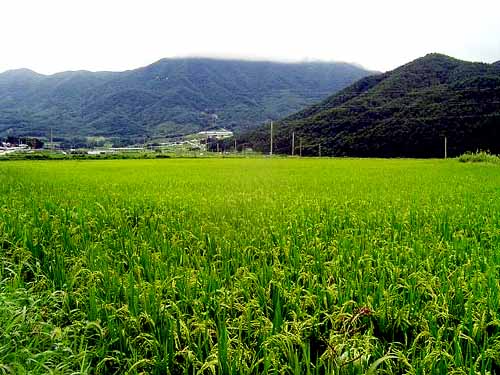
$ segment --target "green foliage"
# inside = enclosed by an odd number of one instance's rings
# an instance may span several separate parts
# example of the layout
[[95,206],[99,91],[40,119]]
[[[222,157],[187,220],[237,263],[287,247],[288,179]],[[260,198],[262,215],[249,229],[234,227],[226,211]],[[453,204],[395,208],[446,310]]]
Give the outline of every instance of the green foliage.
[[476,151],[475,153],[469,152],[466,153],[461,155],[458,159],[460,162],[473,163],[479,162],[490,163],[500,163],[500,157],[496,155],[493,155],[488,152],[484,151]]
[[[297,138],[303,141],[303,154],[317,156],[320,143],[324,155],[375,157],[443,157],[444,136],[448,137],[448,156],[458,156],[465,152],[480,149],[488,149],[495,153],[500,153],[500,105],[500,67],[489,64],[471,63],[436,54],[430,54],[388,73],[364,78],[322,102],[304,110],[276,124],[275,129],[275,152],[290,154],[291,150],[291,133],[295,132]],[[269,141],[268,126],[264,126],[244,136],[246,142],[259,150],[267,152]]]
[[339,374],[388,373],[436,374],[449,373],[498,373],[500,366],[500,282],[499,273],[500,221],[500,170],[483,164],[473,165],[448,161],[317,159],[186,159],[152,160],[0,162],[0,372],[18,374],[153,374],[234,373]]
[[281,118],[316,102],[345,87],[370,72],[353,65],[342,63],[305,63],[289,64],[265,62],[231,61],[208,59],[164,59],[146,67],[121,73],[68,72],[47,76],[24,70],[7,72],[0,75],[0,137],[12,132],[18,135],[43,136],[48,137],[51,127],[56,136],[66,139],[78,137],[101,136],[114,139],[118,142],[146,136],[161,137],[192,133],[214,125],[213,114],[218,114],[217,125],[237,130],[252,128],[268,118]]

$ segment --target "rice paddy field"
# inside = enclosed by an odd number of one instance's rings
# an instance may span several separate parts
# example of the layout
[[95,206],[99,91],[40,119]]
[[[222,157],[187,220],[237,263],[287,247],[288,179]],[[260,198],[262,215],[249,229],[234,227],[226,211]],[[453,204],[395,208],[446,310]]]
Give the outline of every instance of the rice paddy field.
[[450,160],[272,159],[172,159],[166,160],[56,161],[8,161],[0,163],[0,374],[462,374],[500,374],[500,166],[486,163],[468,164]]

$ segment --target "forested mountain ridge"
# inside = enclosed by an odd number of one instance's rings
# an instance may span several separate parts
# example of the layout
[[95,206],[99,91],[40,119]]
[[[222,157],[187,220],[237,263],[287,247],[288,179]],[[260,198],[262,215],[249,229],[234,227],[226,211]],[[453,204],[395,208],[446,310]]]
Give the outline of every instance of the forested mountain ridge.
[[[321,151],[323,155],[375,156],[384,157],[438,157],[443,155],[444,136],[448,138],[449,156],[479,149],[500,152],[500,68],[497,64],[470,63],[439,54],[430,54],[389,72],[364,78],[320,103],[294,114],[275,124],[274,152],[291,153],[292,131],[303,144],[303,154],[316,155]],[[263,126],[245,136],[246,142],[263,151],[268,151],[268,126]]]
[[45,76],[26,69],[13,70],[0,74],[0,136],[9,133],[20,135],[46,136],[51,128],[58,137],[87,136],[99,136],[123,138],[164,136],[198,131],[214,125],[236,130],[252,128],[268,118],[281,118],[322,99],[370,73],[356,65],[344,63],[287,63],[223,60],[204,58],[187,58],[183,59],[164,59],[145,67],[119,73],[78,71],[61,73]]

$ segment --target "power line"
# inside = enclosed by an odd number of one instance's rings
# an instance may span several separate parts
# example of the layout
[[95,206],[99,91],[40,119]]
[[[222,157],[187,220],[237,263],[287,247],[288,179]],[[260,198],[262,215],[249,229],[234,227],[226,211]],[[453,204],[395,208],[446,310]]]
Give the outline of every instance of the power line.
[[[452,119],[459,119],[476,118],[487,117],[489,118],[500,117],[500,111],[499,113],[487,114],[464,115],[456,116],[426,116],[428,117],[422,116],[405,117],[401,120],[429,120]],[[283,121],[280,123],[287,123],[287,121]],[[372,120],[372,122],[377,122],[376,120]],[[396,118],[396,120],[400,120],[399,118]],[[350,121],[353,122],[357,122],[355,121]],[[390,116],[393,117],[395,116]],[[297,121],[299,120],[294,120]],[[289,121],[292,122],[294,121]]]
[[[394,89],[380,89],[376,86],[370,89],[361,91],[349,91],[343,94],[343,90],[347,90],[348,87],[333,93],[330,92],[326,94],[328,96],[319,95],[317,100],[324,101],[331,98],[332,100],[338,98],[347,97],[351,100],[355,100],[361,98],[366,94],[371,94],[375,92],[382,94],[390,93],[395,94],[405,94],[401,98],[412,96],[418,96],[430,90],[436,91],[436,87],[430,87],[416,88],[412,90]],[[470,92],[474,93],[483,92],[498,91],[500,94],[500,88],[480,88],[470,87],[457,89],[447,87],[446,90],[441,90],[451,93],[459,93]],[[224,111],[230,109],[229,107],[211,107],[210,111]],[[310,108],[322,107],[326,105],[320,105],[321,103],[309,105]],[[254,95],[255,91],[246,90],[247,93]],[[311,89],[310,92],[317,92]]]
[[[327,103],[310,107],[311,110],[305,109],[289,116],[286,118],[294,118],[301,114],[307,114],[311,116],[321,111],[326,110],[353,109],[358,109],[366,111],[378,109],[400,109],[403,105],[409,109],[414,109],[423,106],[427,108],[432,108],[436,106],[444,106],[448,107],[451,106],[457,108],[463,108],[468,106],[477,105],[478,101],[470,101],[466,102],[455,99],[446,101],[426,103],[426,104],[417,102],[407,103],[401,103],[397,106],[393,102],[389,102],[376,106],[370,106],[370,103],[343,103],[336,105],[332,105]],[[500,101],[496,100],[485,101],[479,102],[483,107],[491,105],[500,104]]]

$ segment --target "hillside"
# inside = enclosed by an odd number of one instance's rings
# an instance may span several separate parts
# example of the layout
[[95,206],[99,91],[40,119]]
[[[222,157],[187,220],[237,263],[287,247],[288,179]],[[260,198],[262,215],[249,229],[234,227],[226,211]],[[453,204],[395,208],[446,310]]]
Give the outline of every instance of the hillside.
[[281,63],[191,58],[187,59],[164,59],[145,67],[120,73],[77,71],[45,76],[26,69],[11,71],[0,74],[0,136],[8,134],[46,136],[51,128],[57,137],[96,136],[124,138],[161,136],[193,132],[215,125],[237,130],[255,127],[267,118],[282,118],[326,97],[370,73],[355,65],[343,63]]
[[[478,149],[489,150],[496,153],[500,153],[500,66],[496,64],[470,63],[439,54],[430,54],[390,72],[364,78],[322,102],[295,114],[277,123],[275,127],[275,152],[291,153],[291,133],[295,131],[295,137],[302,140],[304,155],[318,155],[320,144],[322,155],[374,156],[385,157],[439,157],[443,155],[444,136],[448,138],[448,152],[450,156]],[[246,135],[245,139],[257,149],[268,152],[268,125]],[[296,141],[296,152],[299,153],[299,141]]]

